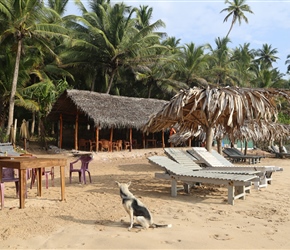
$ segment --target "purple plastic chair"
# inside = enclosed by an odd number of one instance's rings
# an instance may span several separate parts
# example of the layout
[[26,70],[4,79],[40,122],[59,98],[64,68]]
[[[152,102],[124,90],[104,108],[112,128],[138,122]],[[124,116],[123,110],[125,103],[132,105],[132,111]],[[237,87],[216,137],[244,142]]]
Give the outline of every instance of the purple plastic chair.
[[[69,178],[71,184],[72,174],[73,172],[77,172],[79,175],[79,182],[86,184],[86,178],[85,173],[87,172],[89,177],[90,183],[92,182],[91,179],[90,171],[88,170],[88,166],[91,161],[93,160],[93,156],[91,155],[82,155],[75,161],[70,163]],[[79,168],[74,167],[77,165],[81,165],[80,166]],[[78,163],[79,161],[80,163],[80,164]]]
[[15,177],[15,173],[14,169],[10,168],[3,168],[2,171],[2,182],[0,184],[0,190],[1,196],[0,194],[1,200],[1,209],[5,208],[4,207],[4,193],[5,187],[4,182],[15,182],[16,192],[16,196],[18,196],[19,186],[19,178],[17,177]]

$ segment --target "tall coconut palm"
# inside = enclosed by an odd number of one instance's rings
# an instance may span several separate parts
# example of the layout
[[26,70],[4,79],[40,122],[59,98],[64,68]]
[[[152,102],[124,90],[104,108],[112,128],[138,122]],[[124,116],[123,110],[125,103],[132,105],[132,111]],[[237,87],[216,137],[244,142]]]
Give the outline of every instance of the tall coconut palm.
[[[11,52],[15,52],[15,67],[13,76],[9,106],[9,114],[7,128],[7,134],[10,134],[10,128],[13,122],[15,100],[15,96],[19,72],[19,67],[22,53],[25,51],[25,44],[27,39],[29,42],[33,41],[49,49],[50,38],[54,36],[58,36],[66,33],[66,29],[60,25],[58,25],[51,23],[47,13],[48,9],[46,9],[41,1],[37,0],[29,0],[25,1],[13,0],[3,0],[2,2],[7,6],[10,11],[9,13],[3,12],[3,8],[0,8],[1,14],[6,16],[6,18],[2,24],[5,30],[0,35],[0,42],[8,46],[11,46]],[[50,49],[50,53],[54,53]]]
[[176,71],[175,76],[178,80],[183,82],[185,83],[190,87],[191,87],[204,84],[206,82],[204,78],[203,80],[202,74],[202,70],[207,66],[207,61],[206,57],[204,53],[204,46],[197,46],[193,43],[189,43],[182,47],[179,54],[177,56]]
[[288,55],[287,56],[287,60],[285,62],[286,65],[288,65],[287,68],[287,72],[289,75],[290,71],[290,54]]
[[250,49],[250,43],[246,43],[234,49],[232,59],[234,62],[234,66],[236,70],[236,72],[235,73],[239,84],[238,85],[242,87],[251,87],[250,84],[251,80],[253,79],[254,75],[251,69],[252,69],[253,61],[255,57],[255,51],[254,49]]
[[71,50],[65,54],[67,65],[94,65],[96,68],[101,66],[104,70],[105,79],[108,79],[105,93],[109,93],[114,83],[117,79],[120,68],[128,66],[134,61],[136,64],[136,59],[142,55],[142,60],[149,60],[152,55],[151,51],[155,51],[163,46],[158,45],[160,36],[152,32],[159,27],[161,27],[165,24],[160,20],[140,30],[136,29],[135,25],[136,21],[132,18],[133,12],[129,7],[122,3],[111,6],[108,2],[100,1],[94,1],[93,12],[87,11],[85,7],[81,2],[77,2],[79,7],[83,12],[82,16],[69,16],[65,19],[70,19],[72,24],[77,28],[75,35],[75,39],[72,44]]
[[230,17],[232,16],[232,20],[230,28],[226,36],[227,37],[228,37],[232,29],[234,24],[238,21],[240,26],[243,19],[247,24],[248,22],[248,18],[246,17],[244,12],[253,13],[249,5],[245,4],[246,0],[233,0],[231,3],[229,0],[225,0],[225,4],[229,4],[229,6],[221,11],[221,13],[224,12],[228,12],[228,15],[225,17],[224,22],[227,22]]
[[260,62],[262,67],[265,68],[271,68],[273,67],[273,63],[277,61],[280,58],[276,56],[278,52],[277,48],[272,48],[272,45],[264,44],[263,44],[261,49],[258,49],[256,52],[256,57],[255,61]]
[[69,0],[48,0],[48,6],[52,9],[54,10],[61,16],[65,13],[67,4],[68,4]]
[[210,52],[207,60],[208,65],[208,69],[205,73],[206,77],[208,81],[217,86],[236,85],[237,81],[235,81],[234,76],[235,68],[233,67],[232,54],[232,50],[228,46],[230,39],[226,37],[222,38],[219,37],[215,39],[216,48],[212,47],[209,43],[207,46]]

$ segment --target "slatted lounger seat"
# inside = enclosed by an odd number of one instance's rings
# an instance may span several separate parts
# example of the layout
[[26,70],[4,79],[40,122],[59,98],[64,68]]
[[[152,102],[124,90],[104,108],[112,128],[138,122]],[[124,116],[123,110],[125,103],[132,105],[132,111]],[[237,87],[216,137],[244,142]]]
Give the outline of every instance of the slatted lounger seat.
[[239,162],[241,161],[246,162],[244,161],[249,160],[249,164],[255,164],[261,161],[261,158],[265,158],[265,156],[259,155],[244,155],[239,149],[235,148],[225,148],[223,151],[224,155],[225,153],[229,159],[231,159],[232,162]]
[[267,187],[267,184],[271,183],[272,179],[272,173],[274,172],[283,171],[283,168],[275,166],[257,166],[235,165],[228,161],[224,157],[213,150],[212,151],[211,153],[206,150],[208,149],[201,147],[194,147],[189,150],[186,151],[191,154],[200,161],[201,161],[205,164],[207,169],[214,169],[218,168],[220,170],[227,170],[231,169],[240,170],[254,170],[259,171],[263,173],[263,176],[260,176],[260,182],[259,187]]
[[165,169],[165,173],[156,173],[154,177],[169,180],[171,180],[171,196],[177,196],[177,182],[180,181],[189,185],[196,183],[207,183],[219,185],[223,185],[227,186],[228,190],[228,203],[234,206],[234,200],[239,199],[245,199],[246,191],[250,189],[253,182],[259,181],[259,177],[253,174],[244,174],[246,175],[238,174],[234,174],[216,171],[212,172],[211,171],[203,170],[194,171],[172,160],[165,156],[153,156],[148,158],[149,162],[153,164],[157,165]]
[[212,171],[221,172],[225,172],[235,174],[255,174],[259,176],[260,177],[260,181],[254,183],[256,189],[260,188],[265,186],[265,182],[267,182],[265,179],[265,172],[261,172],[256,170],[252,168],[240,169],[235,166],[229,161],[218,153],[218,152],[213,150],[212,153],[219,161],[218,165],[223,164],[226,166],[234,166],[233,168],[229,168],[225,169],[222,167],[206,168],[202,167],[197,163],[199,162],[203,162],[202,160],[198,162],[197,158],[190,154],[185,150],[181,148],[164,148],[165,153],[168,157],[184,166],[189,166],[193,170],[202,170],[206,169]]

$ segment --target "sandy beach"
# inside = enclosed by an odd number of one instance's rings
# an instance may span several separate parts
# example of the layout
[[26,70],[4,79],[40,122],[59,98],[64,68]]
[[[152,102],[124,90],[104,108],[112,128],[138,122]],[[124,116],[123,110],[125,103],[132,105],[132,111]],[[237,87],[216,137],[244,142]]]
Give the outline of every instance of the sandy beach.
[[[190,195],[180,191],[177,197],[170,197],[170,185],[169,181],[153,178],[156,172],[163,172],[162,169],[149,163],[147,157],[153,155],[163,155],[163,149],[142,149],[130,152],[126,151],[109,153],[105,152],[94,154],[94,158],[89,167],[92,175],[92,183],[80,184],[76,173],[70,185],[68,176],[69,162],[76,159],[69,151],[63,151],[57,154],[45,154],[46,157],[67,157],[66,186],[66,201],[60,201],[60,185],[58,168],[55,173],[54,188],[49,179],[49,189],[45,188],[44,177],[42,197],[36,197],[36,184],[32,189],[28,189],[28,196],[26,200],[24,209],[19,209],[19,201],[15,196],[15,188],[14,183],[5,183],[5,208],[0,213],[0,249],[290,249],[289,235],[290,231],[290,174],[289,159],[265,158],[258,165],[273,165],[285,168],[283,172],[274,173],[272,184],[259,190],[252,189],[251,193],[247,195],[245,200],[236,200],[234,206],[227,204],[227,190],[224,186],[204,185],[192,189]],[[125,182],[132,182],[130,190],[137,197],[150,209],[156,223],[161,224],[172,224],[172,228],[160,228],[143,230],[135,228],[128,232],[129,218],[122,205],[118,188],[114,181]],[[43,152],[31,152],[37,156],[43,156]]]

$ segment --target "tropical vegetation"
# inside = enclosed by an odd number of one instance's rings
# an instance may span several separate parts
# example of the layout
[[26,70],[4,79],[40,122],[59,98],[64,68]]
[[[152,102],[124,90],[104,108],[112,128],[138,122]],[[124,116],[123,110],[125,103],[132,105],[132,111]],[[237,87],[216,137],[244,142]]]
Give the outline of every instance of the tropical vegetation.
[[[278,59],[278,50],[270,44],[263,44],[260,49],[252,49],[249,43],[230,48],[230,33],[235,22],[248,21],[246,14],[254,14],[244,0],[225,1],[229,6],[220,12],[228,12],[225,21],[232,17],[231,26],[226,36],[216,37],[214,46],[208,45],[198,46],[193,41],[187,44],[180,44],[180,39],[168,36],[159,30],[166,25],[162,20],[151,21],[154,10],[148,6],[141,6],[134,8],[123,3],[112,3],[108,0],[90,0],[88,9],[80,0],[75,0],[75,4],[81,15],[64,15],[68,0],[0,0],[0,115],[0,131],[9,135],[14,117],[25,118],[38,126],[38,135],[50,123],[44,123],[45,118],[54,102],[65,89],[72,88],[134,97],[155,98],[168,100],[182,89],[194,87],[222,87],[229,86],[254,88],[289,88],[290,81],[283,78],[285,74],[272,66]],[[289,113],[287,105],[283,105],[283,121],[289,121]],[[290,73],[290,54],[285,63],[289,65],[286,73]]]

